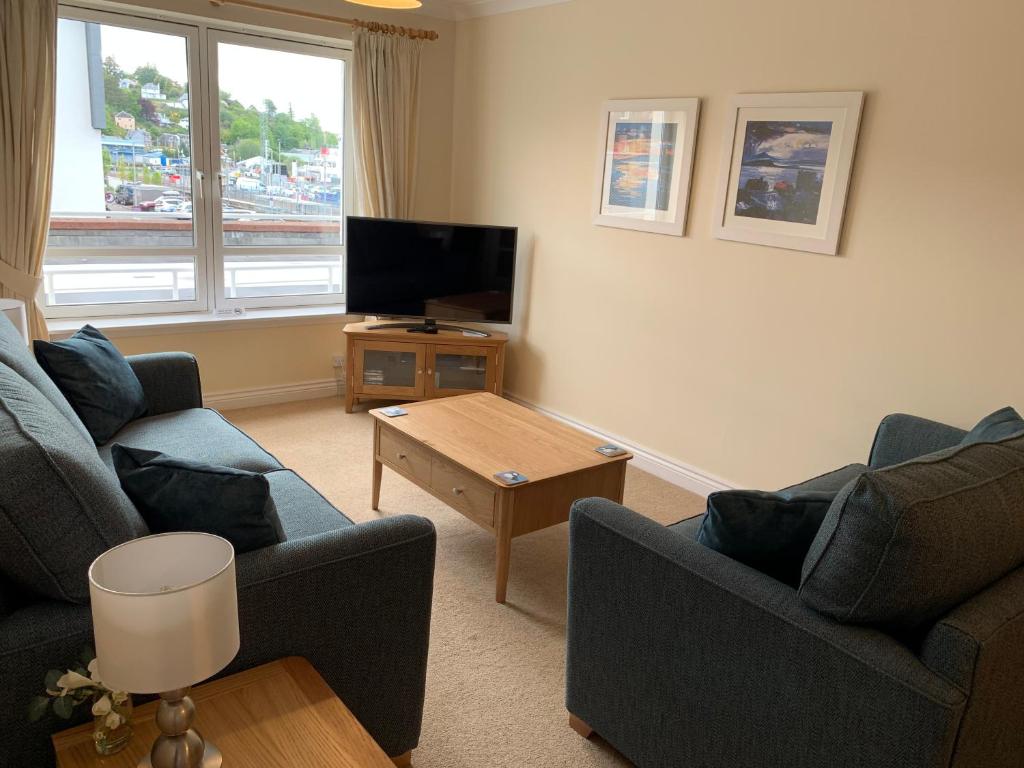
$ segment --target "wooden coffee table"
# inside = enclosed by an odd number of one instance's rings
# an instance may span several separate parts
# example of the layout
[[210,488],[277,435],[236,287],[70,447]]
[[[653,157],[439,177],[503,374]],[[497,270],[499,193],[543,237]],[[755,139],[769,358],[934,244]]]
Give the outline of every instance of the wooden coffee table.
[[[223,752],[225,768],[283,768],[325,766],[340,768],[392,768],[411,765],[409,753],[393,760],[386,755],[305,659],[287,658],[199,686],[190,694],[197,707],[196,729]],[[58,768],[136,768],[139,759],[148,752],[159,732],[153,720],[157,701],[138,707],[133,717],[134,735],[128,746],[117,755],[100,758],[94,750],[91,723],[53,735]]]
[[[490,393],[479,393],[403,405],[409,414],[389,419],[378,409],[370,411],[375,419],[372,506],[378,510],[383,466],[387,466],[441,500],[496,536],[496,601],[505,603],[509,571],[512,538],[568,521],[571,504],[577,499],[594,496],[622,502],[626,465],[632,454],[609,458],[595,451],[601,440]],[[524,484],[509,487],[493,477],[495,473],[514,470],[529,478]]]

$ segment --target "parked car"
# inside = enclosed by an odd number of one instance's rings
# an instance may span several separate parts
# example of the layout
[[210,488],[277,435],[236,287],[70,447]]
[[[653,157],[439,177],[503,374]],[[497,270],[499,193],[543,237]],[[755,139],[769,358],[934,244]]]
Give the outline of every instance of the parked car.
[[169,190],[162,193],[160,196],[153,200],[140,203],[138,207],[140,211],[153,211],[160,210],[162,206],[174,202],[175,208],[170,210],[176,210],[176,206],[181,204],[183,199],[181,193],[173,190]]

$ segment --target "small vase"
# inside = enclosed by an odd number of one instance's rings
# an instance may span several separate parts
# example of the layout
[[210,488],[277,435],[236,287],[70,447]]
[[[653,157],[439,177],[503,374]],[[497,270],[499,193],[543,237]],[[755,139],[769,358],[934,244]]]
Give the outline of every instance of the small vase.
[[111,711],[119,714],[123,719],[121,725],[116,728],[107,727],[107,715],[95,715],[93,736],[96,752],[101,755],[107,756],[119,752],[127,746],[133,734],[131,719],[133,707],[130,695],[122,704],[113,703]]

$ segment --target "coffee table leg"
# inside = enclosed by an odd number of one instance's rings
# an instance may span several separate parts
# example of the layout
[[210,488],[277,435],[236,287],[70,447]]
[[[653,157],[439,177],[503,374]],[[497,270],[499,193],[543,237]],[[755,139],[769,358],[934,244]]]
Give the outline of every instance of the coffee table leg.
[[496,534],[496,602],[503,604],[506,602],[507,587],[510,568],[510,564],[512,523],[510,511],[506,508],[499,511],[499,524]]
[[372,508],[375,512],[379,510],[379,503],[383,464],[374,457],[373,466],[372,489]]

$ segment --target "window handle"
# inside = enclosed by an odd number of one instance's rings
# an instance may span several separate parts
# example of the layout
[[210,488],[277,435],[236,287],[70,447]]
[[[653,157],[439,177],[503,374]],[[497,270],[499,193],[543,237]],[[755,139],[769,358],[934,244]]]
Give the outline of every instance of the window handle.
[[199,201],[203,201],[204,197],[203,183],[205,179],[204,173],[200,170],[196,169],[195,174],[197,185]]

